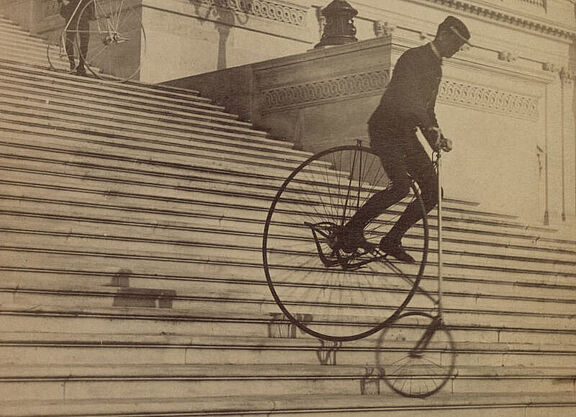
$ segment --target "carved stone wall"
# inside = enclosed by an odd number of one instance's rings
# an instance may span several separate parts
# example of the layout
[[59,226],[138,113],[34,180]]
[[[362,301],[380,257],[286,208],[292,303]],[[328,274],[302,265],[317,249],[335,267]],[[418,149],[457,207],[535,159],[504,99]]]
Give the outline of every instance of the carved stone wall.
[[537,96],[520,94],[488,87],[450,80],[443,80],[440,86],[438,97],[438,101],[441,102],[476,108],[482,111],[487,111],[494,112],[509,116],[532,120],[537,120],[539,116],[539,99]]
[[295,4],[290,5],[285,3],[281,3],[271,0],[196,0],[211,7],[216,7],[225,8],[250,15],[252,15],[271,20],[298,26],[302,26],[305,22],[305,18],[308,8],[295,5]]
[[290,108],[301,107],[308,105],[316,105],[331,101],[363,95],[367,93],[382,93],[389,80],[389,71],[385,70],[376,70],[374,71],[348,74],[336,77],[304,83],[300,83],[262,91],[263,112],[268,113]]

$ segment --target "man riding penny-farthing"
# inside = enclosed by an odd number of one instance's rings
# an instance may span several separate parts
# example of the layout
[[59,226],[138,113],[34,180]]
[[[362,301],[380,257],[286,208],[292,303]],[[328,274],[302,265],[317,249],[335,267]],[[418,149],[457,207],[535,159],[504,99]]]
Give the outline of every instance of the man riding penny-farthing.
[[[316,154],[294,170],[279,189],[270,208],[264,230],[263,262],[268,284],[276,302],[288,319],[304,332],[324,340],[342,342],[363,338],[402,322],[424,324],[425,332],[408,355],[410,361],[423,360],[428,347],[440,336],[452,348],[452,339],[442,321],[441,290],[436,299],[420,287],[428,252],[428,228],[427,213],[437,205],[441,194],[436,165],[418,139],[417,130],[421,131],[437,156],[452,149],[452,142],[443,135],[435,115],[435,104],[442,75],[442,59],[451,57],[470,41],[470,32],[460,19],[449,16],[439,25],[435,39],[426,45],[407,50],[397,61],[390,82],[368,124],[370,148],[361,144],[340,146]],[[391,387],[404,395],[423,397],[437,391],[444,385],[455,364],[449,360],[433,371],[442,376],[429,387],[408,392],[390,383]],[[402,312],[419,289],[433,300],[436,315],[417,311]],[[408,385],[401,375],[396,377],[403,387]]]

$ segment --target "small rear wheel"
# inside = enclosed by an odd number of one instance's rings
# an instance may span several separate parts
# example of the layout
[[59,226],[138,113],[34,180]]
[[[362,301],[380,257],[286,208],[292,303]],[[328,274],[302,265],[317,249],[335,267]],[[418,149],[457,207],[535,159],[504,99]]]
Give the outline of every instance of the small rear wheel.
[[423,203],[417,188],[413,185],[412,192],[404,199],[391,207],[368,225],[364,232],[366,239],[375,246],[397,220],[408,204],[416,200],[422,211],[423,221],[412,228],[402,242],[416,260],[416,264],[403,263],[375,251],[368,251],[361,248],[351,251],[342,249],[342,229],[358,209],[376,192],[386,190],[390,184],[379,158],[368,148],[352,145],[329,149],[310,158],[294,170],[283,183],[272,202],[265,225],[263,240],[263,265],[270,290],[280,309],[293,324],[306,333],[324,340],[337,341],[354,340],[374,334],[397,316],[413,297],[425,268],[428,248],[428,227]]
[[377,361],[380,367],[384,369],[384,379],[388,386],[397,393],[403,396],[415,398],[422,398],[430,396],[439,391],[450,379],[454,373],[456,355],[452,336],[449,330],[442,322],[440,317],[421,312],[408,312],[400,316],[382,331],[379,342],[378,356]]

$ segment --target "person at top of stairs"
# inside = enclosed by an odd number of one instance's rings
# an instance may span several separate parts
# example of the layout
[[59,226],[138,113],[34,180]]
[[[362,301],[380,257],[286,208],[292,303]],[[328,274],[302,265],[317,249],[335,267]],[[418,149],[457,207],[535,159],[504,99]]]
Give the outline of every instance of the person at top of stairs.
[[[80,15],[88,0],[58,0],[60,14],[66,21],[66,51],[70,65],[70,72],[76,71],[77,75],[85,76],[86,74],[84,59],[88,50],[89,40],[89,21],[94,18],[94,11],[92,7],[88,7],[81,17]],[[78,67],[75,63],[74,38],[76,34],[76,28],[78,29],[79,37],[79,46],[80,50],[78,62]]]
[[[428,44],[407,50],[399,59],[393,71],[392,77],[378,107],[372,115],[368,123],[371,146],[378,156],[391,182],[391,187],[375,194],[358,210],[345,227],[345,250],[352,251],[359,247],[365,247],[369,245],[363,235],[363,230],[370,221],[382,213],[389,207],[404,198],[409,193],[411,181],[415,180],[420,188],[426,211],[430,211],[438,202],[438,179],[432,162],[416,136],[416,128],[420,129],[434,150],[450,151],[452,147],[451,141],[443,136],[435,116],[435,104],[442,73],[442,59],[451,57],[467,43],[470,38],[470,32],[463,22],[452,16],[448,16],[439,26],[434,40]],[[401,239],[409,228],[421,219],[422,214],[420,202],[416,200],[409,205],[391,230],[380,242],[380,250],[404,262],[411,263],[416,262],[401,245]]]

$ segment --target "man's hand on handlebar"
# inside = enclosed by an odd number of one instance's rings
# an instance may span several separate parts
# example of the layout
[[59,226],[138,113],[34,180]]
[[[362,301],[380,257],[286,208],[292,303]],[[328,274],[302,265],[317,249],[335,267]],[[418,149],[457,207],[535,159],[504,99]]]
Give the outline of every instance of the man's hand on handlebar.
[[453,144],[452,140],[449,139],[443,136],[442,136],[439,141],[437,145],[437,148],[445,152],[449,152],[453,149]]
[[442,133],[441,129],[438,127],[430,127],[423,132],[429,142],[433,148],[436,152],[440,150],[447,152],[451,151],[453,147],[453,142],[449,139],[445,137]]

